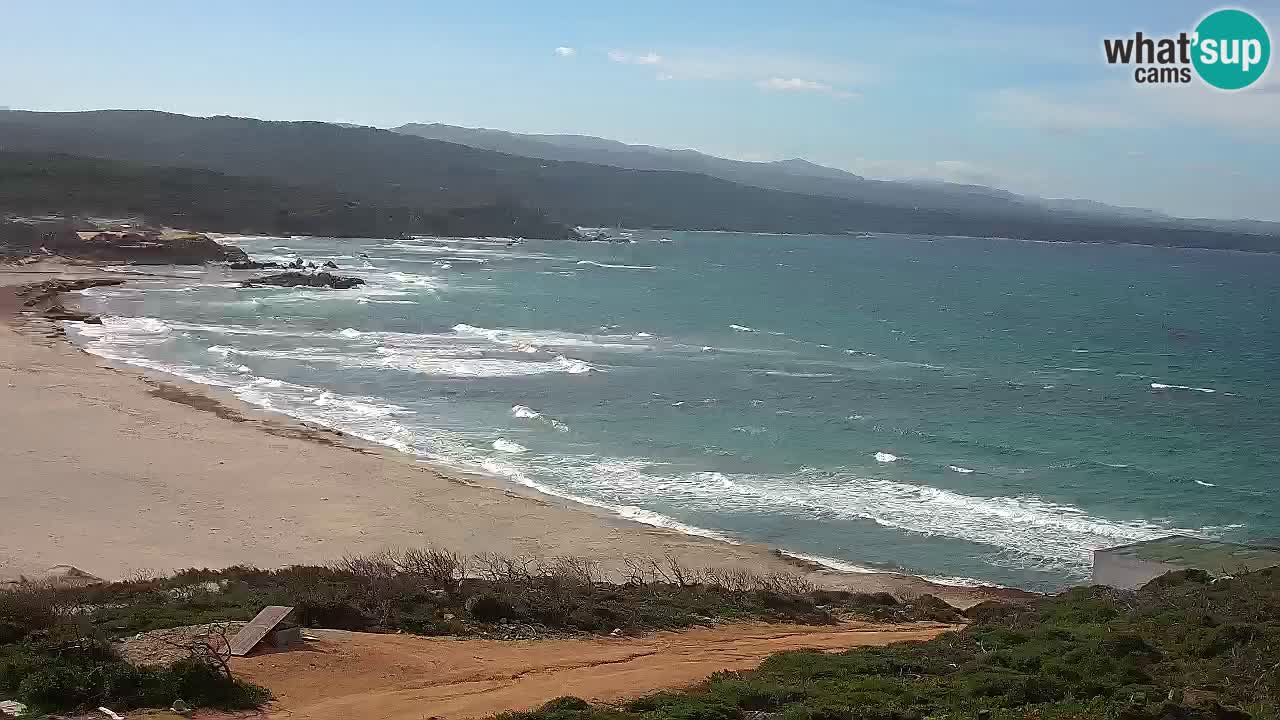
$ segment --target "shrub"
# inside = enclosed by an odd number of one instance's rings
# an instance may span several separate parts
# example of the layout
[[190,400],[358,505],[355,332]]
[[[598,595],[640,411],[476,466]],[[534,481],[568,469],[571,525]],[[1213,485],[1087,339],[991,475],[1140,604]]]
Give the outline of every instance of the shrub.
[[513,606],[506,600],[491,592],[485,592],[468,598],[465,604],[465,609],[468,615],[479,622],[492,622],[513,617],[515,615]]
[[52,628],[63,620],[63,615],[56,607],[56,595],[52,591],[35,588],[21,588],[9,591],[0,591],[0,645],[19,642],[36,632]]

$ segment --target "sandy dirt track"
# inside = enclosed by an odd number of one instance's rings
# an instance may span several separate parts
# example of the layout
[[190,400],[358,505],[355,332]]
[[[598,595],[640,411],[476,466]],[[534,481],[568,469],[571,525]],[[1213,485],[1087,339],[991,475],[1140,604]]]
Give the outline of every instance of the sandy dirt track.
[[558,696],[572,695],[595,701],[613,702],[695,683],[717,671],[750,669],[775,652],[798,649],[841,650],[858,646],[882,646],[893,642],[929,639],[953,627],[934,623],[889,626],[849,622],[835,627],[752,624],[659,633],[645,637],[520,641],[465,640],[396,635],[376,635],[338,631],[312,631],[319,638],[294,651],[237,659],[233,668],[239,676],[270,688],[277,698],[266,717],[299,720],[342,717],[366,720],[419,720],[435,716],[448,720],[485,717],[502,711],[530,709]]

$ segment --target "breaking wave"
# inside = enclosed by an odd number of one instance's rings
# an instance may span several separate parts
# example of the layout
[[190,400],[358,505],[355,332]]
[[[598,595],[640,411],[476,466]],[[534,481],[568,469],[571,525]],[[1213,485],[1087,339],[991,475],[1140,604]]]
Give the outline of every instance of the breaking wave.
[[579,260],[575,265],[586,266],[591,266],[603,268],[625,269],[652,270],[656,269],[656,266],[629,265],[623,264],[612,264],[586,260]]
[[1193,391],[1210,394],[1217,393],[1217,390],[1210,388],[1195,387],[1189,386],[1151,382],[1150,386],[1152,390],[1178,390]]

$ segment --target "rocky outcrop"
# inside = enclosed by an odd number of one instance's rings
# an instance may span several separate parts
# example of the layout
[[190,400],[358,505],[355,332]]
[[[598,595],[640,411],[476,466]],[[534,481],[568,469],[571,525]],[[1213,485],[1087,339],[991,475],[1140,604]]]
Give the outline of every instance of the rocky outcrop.
[[125,280],[102,278],[89,278],[72,280],[51,280],[22,287],[17,290],[16,295],[25,307],[39,313],[40,317],[50,320],[62,320],[82,322],[89,324],[101,324],[102,320],[99,316],[66,307],[57,301],[61,294],[75,292],[93,287],[121,285]]
[[282,269],[288,266],[275,262],[264,262],[248,260],[246,261],[231,262],[227,264],[228,268],[234,270],[249,270],[272,269]]
[[73,231],[65,229],[47,233],[41,238],[41,248],[50,253],[72,258],[148,264],[202,264],[210,262],[248,262],[248,256],[238,248],[218,243],[203,234],[148,230],[112,231]]
[[60,279],[50,280],[25,286],[19,289],[16,294],[25,307],[38,309],[43,307],[52,308],[48,303],[52,302],[59,294],[82,291],[89,288],[120,285],[124,283],[124,279],[104,278],[87,278],[85,279]]
[[61,320],[82,322],[88,324],[94,324],[101,325],[102,321],[99,316],[77,310],[72,310],[65,307],[60,304],[55,304],[43,311],[42,316],[47,319],[54,320]]
[[309,273],[303,272],[286,272],[273,275],[250,279],[241,283],[243,287],[268,286],[349,289],[366,283],[360,278],[336,275],[328,272]]

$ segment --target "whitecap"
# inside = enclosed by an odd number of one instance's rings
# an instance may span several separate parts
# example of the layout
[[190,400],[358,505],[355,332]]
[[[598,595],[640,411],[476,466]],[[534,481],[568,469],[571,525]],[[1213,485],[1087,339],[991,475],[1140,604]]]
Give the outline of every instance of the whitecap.
[[947,465],[948,469],[958,473],[965,474],[970,474],[976,472],[973,470],[962,466],[952,465]]
[[592,266],[604,268],[627,269],[650,270],[656,269],[656,266],[628,265],[622,264],[610,264],[587,260],[580,260],[575,264]]
[[874,454],[874,456],[877,462],[886,463],[891,463],[897,461],[899,457],[891,453],[879,451]]
[[728,327],[736,331],[753,333],[758,331],[750,327],[742,325],[736,324],[730,324]]
[[562,422],[553,418],[547,418],[537,411],[525,405],[516,405],[511,408],[511,414],[514,418],[538,420],[547,424],[554,429],[561,432],[566,432],[570,429]]
[[536,480],[520,469],[493,459],[486,459],[480,463],[480,467],[488,472],[513,481],[547,495],[606,510],[624,518],[655,527],[668,529],[687,535],[705,537],[733,544],[739,544],[736,540],[722,533],[684,523],[663,514],[632,505],[610,503],[586,496],[567,492],[545,483]]
[[807,554],[789,550],[780,549],[776,551],[780,556],[793,558],[817,564],[827,569],[846,573],[865,574],[873,574],[881,571],[868,567],[854,564],[844,561],[823,556]]
[[554,347],[567,348],[585,348],[618,351],[639,351],[651,349],[651,344],[635,341],[638,339],[646,339],[651,336],[627,335],[619,334],[597,335],[574,333],[556,330],[537,330],[506,328],[485,328],[458,322],[452,329],[457,336],[468,338],[482,338],[497,344],[515,347],[525,352],[530,352],[526,348]]
[[1197,479],[1193,481],[1199,485],[1206,487],[1216,487],[1216,484],[1203,481]]
[[1150,387],[1154,390],[1168,390],[1172,389],[1176,390],[1195,391],[1203,393],[1212,394],[1218,392],[1215,389],[1199,387],[1151,382]]
[[514,405],[511,410],[512,417],[519,418],[532,419],[541,417],[541,414],[529,407],[522,405]]
[[529,448],[514,442],[500,438],[492,442],[493,449],[501,452],[512,453],[521,453],[526,452]]
[[833,373],[816,372],[812,373],[779,371],[763,371],[764,376],[772,376],[793,378],[802,379],[817,379],[834,377]]

